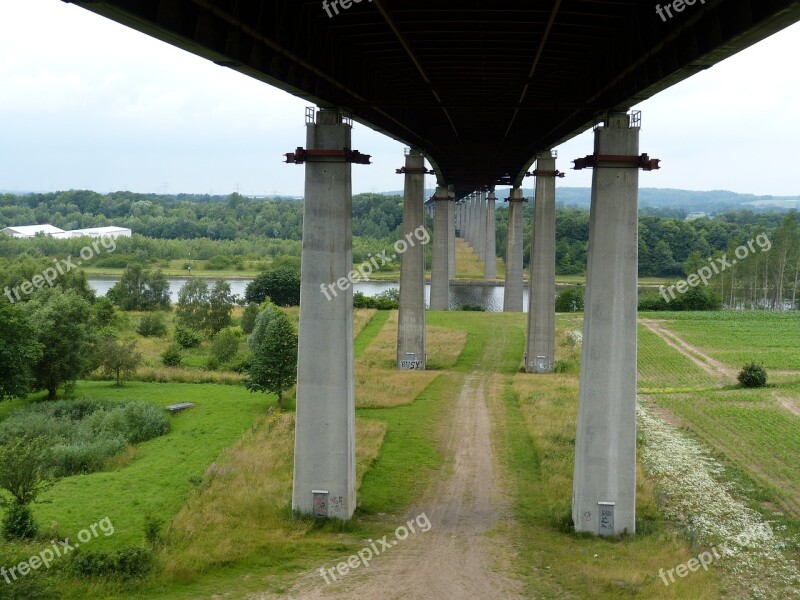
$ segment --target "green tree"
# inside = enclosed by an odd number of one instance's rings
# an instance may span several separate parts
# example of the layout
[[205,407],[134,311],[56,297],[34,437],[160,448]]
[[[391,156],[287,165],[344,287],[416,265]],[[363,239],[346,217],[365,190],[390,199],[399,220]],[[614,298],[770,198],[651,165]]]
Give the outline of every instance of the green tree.
[[198,331],[202,331],[206,329],[206,325],[209,319],[210,308],[209,301],[209,291],[207,282],[202,279],[192,279],[183,285],[178,294],[178,302],[176,308],[176,319],[177,323],[184,326]]
[[232,324],[231,314],[235,304],[235,298],[231,291],[230,285],[225,281],[218,279],[208,295],[208,300],[209,308],[205,327],[211,334],[215,334]]
[[115,313],[114,303],[108,297],[101,297],[96,300],[92,306],[92,324],[99,328],[110,326],[114,319]]
[[32,539],[36,534],[38,529],[33,518],[29,505],[35,501],[39,494],[52,485],[52,470],[48,465],[47,455],[52,441],[40,437],[14,436],[0,446],[0,487],[11,495],[11,501],[3,501],[6,513],[3,523],[3,534],[6,539]]
[[167,310],[170,305],[169,286],[165,275],[159,270],[151,273],[140,264],[131,264],[125,270],[121,278],[109,291],[107,295],[112,301],[125,311],[138,310],[150,311],[155,310]]
[[260,307],[257,303],[251,302],[244,309],[240,325],[243,333],[248,335],[251,334],[255,326],[256,319],[260,311]]
[[238,353],[239,347],[243,337],[240,329],[236,327],[229,327],[219,331],[213,338],[211,348],[211,355],[220,363],[224,363],[230,360]]
[[119,341],[113,338],[107,338],[99,345],[100,357],[100,365],[104,374],[114,376],[116,380],[116,385],[122,387],[122,375],[129,376],[136,372],[142,361],[142,357],[140,353],[136,351],[136,341],[132,339]]
[[32,388],[35,381],[32,367],[41,357],[42,349],[36,338],[36,333],[21,308],[0,300],[0,401],[16,397],[25,397]]
[[263,272],[246,287],[245,300],[249,302],[261,303],[268,299],[279,306],[298,306],[300,301],[300,267],[280,267]]
[[59,384],[69,388],[88,368],[94,339],[89,328],[90,304],[74,290],[62,291],[58,288],[42,290],[23,306],[37,339],[43,350],[41,356],[34,367],[37,388],[48,390],[48,398],[55,398]]
[[[297,336],[291,323],[283,311],[276,310],[270,317],[262,335],[253,342],[255,345],[245,385],[250,391],[255,392],[276,393],[278,398],[278,406],[282,407],[283,393],[296,383],[297,359]],[[251,339],[256,335],[257,328]]]

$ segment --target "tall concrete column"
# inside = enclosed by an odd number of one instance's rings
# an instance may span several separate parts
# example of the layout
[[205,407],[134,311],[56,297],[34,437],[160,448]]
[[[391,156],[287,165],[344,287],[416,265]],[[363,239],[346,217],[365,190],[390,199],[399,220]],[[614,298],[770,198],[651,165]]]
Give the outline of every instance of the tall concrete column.
[[455,219],[454,215],[455,211],[455,195],[454,186],[449,186],[449,194],[450,200],[447,204],[448,216],[448,275],[449,279],[455,279],[456,273],[455,240]]
[[448,222],[450,198],[448,188],[444,186],[437,186],[434,198],[434,231],[431,281],[430,304],[431,310],[449,310],[449,269],[448,250],[449,246],[448,235]]
[[[296,424],[293,500],[293,510],[305,515],[325,513],[329,516],[345,520],[351,517],[356,507],[354,367],[352,288],[346,278],[352,269],[352,203],[351,164],[342,157],[309,156],[306,163],[299,330]],[[316,123],[307,124],[307,150],[341,150],[351,147],[351,128],[336,110],[322,110],[317,113]]]
[[603,535],[635,534],[636,436],[637,300],[638,235],[637,228],[638,193],[638,171],[631,162],[602,160],[602,158],[638,157],[639,153],[639,126],[631,127],[627,113],[609,113],[604,126],[595,130],[595,169],[593,175],[582,357],[577,428],[572,512],[576,530]]
[[426,330],[424,246],[419,243],[415,232],[424,227],[424,181],[425,171],[424,158],[418,150],[412,148],[406,158],[403,215],[403,231],[405,240],[414,240],[414,245],[410,244],[401,259],[400,291],[397,338],[397,368],[402,369],[411,369],[424,370],[426,366]]
[[486,223],[485,262],[484,271],[484,279],[495,279],[497,275],[496,272],[496,229],[495,216],[496,218],[495,208],[496,196],[494,191],[490,191],[487,200]]
[[467,226],[466,231],[466,241],[471,247],[473,244],[474,220],[474,212],[473,197],[471,193],[466,199]]
[[478,194],[479,211],[478,224],[479,229],[476,241],[478,248],[478,258],[481,262],[485,260],[486,231],[487,221],[487,212],[486,192],[480,191]]
[[555,167],[555,158],[550,151],[537,156],[535,205],[532,233],[529,290],[529,304],[526,352],[526,372],[552,373],[555,357],[555,181],[557,174]]
[[478,229],[478,215],[479,209],[477,195],[473,193],[471,196],[472,213],[472,217],[471,236],[470,244],[474,251],[477,251],[477,240],[479,236]]
[[522,195],[522,191],[518,186],[511,190],[509,201],[509,209],[507,243],[505,271],[504,312],[523,312],[523,254],[524,250],[523,233],[523,210],[525,199]]

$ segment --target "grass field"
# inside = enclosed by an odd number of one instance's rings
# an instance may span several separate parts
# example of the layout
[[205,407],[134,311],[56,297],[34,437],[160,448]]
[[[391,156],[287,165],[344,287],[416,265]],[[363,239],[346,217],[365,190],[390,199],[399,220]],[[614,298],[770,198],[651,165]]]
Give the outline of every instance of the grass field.
[[[275,398],[231,385],[129,382],[121,389],[103,381],[79,382],[77,395],[116,400],[135,398],[160,406],[180,401],[195,401],[196,407],[172,417],[171,433],[136,446],[134,455],[106,471],[61,479],[44,497],[51,502],[34,507],[41,525],[67,537],[107,516],[115,525],[115,534],[91,541],[97,551],[143,543],[145,517],[163,521],[164,546],[157,553],[157,570],[144,580],[127,582],[76,578],[63,565],[32,575],[47,583],[56,598],[246,598],[258,592],[284,593],[296,579],[363,547],[365,539],[383,536],[449,467],[443,436],[465,378],[480,372],[490,380],[489,404],[499,477],[511,495],[511,515],[490,534],[506,541],[505,568],[523,583],[526,598],[754,598],[734,570],[710,568],[668,587],[658,577],[659,568],[672,568],[694,557],[706,547],[674,517],[675,506],[642,463],[638,479],[637,535],[616,540],[595,539],[569,532],[580,346],[572,332],[581,331],[582,315],[558,315],[557,359],[570,367],[560,374],[534,376],[521,372],[526,318],[520,314],[428,312],[429,372],[401,374],[394,369],[396,313],[365,311],[357,316],[356,356],[359,504],[355,518],[347,524],[293,520],[290,513],[294,412],[291,396],[286,411],[267,413]],[[644,400],[677,425],[671,434],[700,442],[720,465],[719,484],[769,521],[785,536],[787,556],[800,560],[797,536],[800,531],[800,418],[780,403],[779,398],[800,399],[800,376],[791,373],[800,362],[795,333],[800,333],[800,316],[735,313],[691,315],[645,314],[732,369],[753,358],[782,373],[773,387],[749,392],[724,384],[644,326],[639,331],[639,387]],[[43,540],[28,544],[4,544],[0,557],[26,557],[48,544]],[[26,402],[0,403],[0,420]]]

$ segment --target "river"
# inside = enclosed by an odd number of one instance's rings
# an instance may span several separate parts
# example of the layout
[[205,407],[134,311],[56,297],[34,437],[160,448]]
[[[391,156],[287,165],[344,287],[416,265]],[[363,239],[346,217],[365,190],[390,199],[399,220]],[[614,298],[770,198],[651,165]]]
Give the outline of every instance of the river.
[[[489,286],[481,284],[460,283],[450,286],[450,308],[455,311],[465,305],[478,305],[488,312],[502,312],[504,286]],[[355,291],[359,291],[368,296],[375,296],[389,289],[397,289],[400,285],[389,282],[361,282],[354,285]],[[108,279],[90,278],[89,283],[99,296],[104,296],[118,279]],[[230,284],[232,293],[240,297],[244,297],[246,285],[251,281],[247,279],[231,279],[226,281]],[[180,278],[168,278],[172,303],[177,302],[178,291],[188,280]],[[523,305],[526,312],[528,308],[528,288],[524,285],[524,292]],[[426,303],[430,298],[430,285],[426,285]]]

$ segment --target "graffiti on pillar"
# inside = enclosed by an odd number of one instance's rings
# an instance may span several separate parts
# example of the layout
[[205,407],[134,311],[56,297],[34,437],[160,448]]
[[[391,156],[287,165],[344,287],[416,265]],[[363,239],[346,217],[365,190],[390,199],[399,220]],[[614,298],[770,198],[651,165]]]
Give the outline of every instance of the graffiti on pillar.
[[400,360],[400,369],[409,370],[423,370],[423,365],[421,360]]
[[313,500],[313,513],[316,518],[327,518],[329,506],[328,499],[328,492],[320,490],[312,490]]
[[613,503],[600,503],[599,508],[599,534],[605,536],[609,536],[614,534],[614,511],[615,507]]
[[329,501],[331,512],[336,513],[344,509],[344,498],[341,496],[332,496]]

